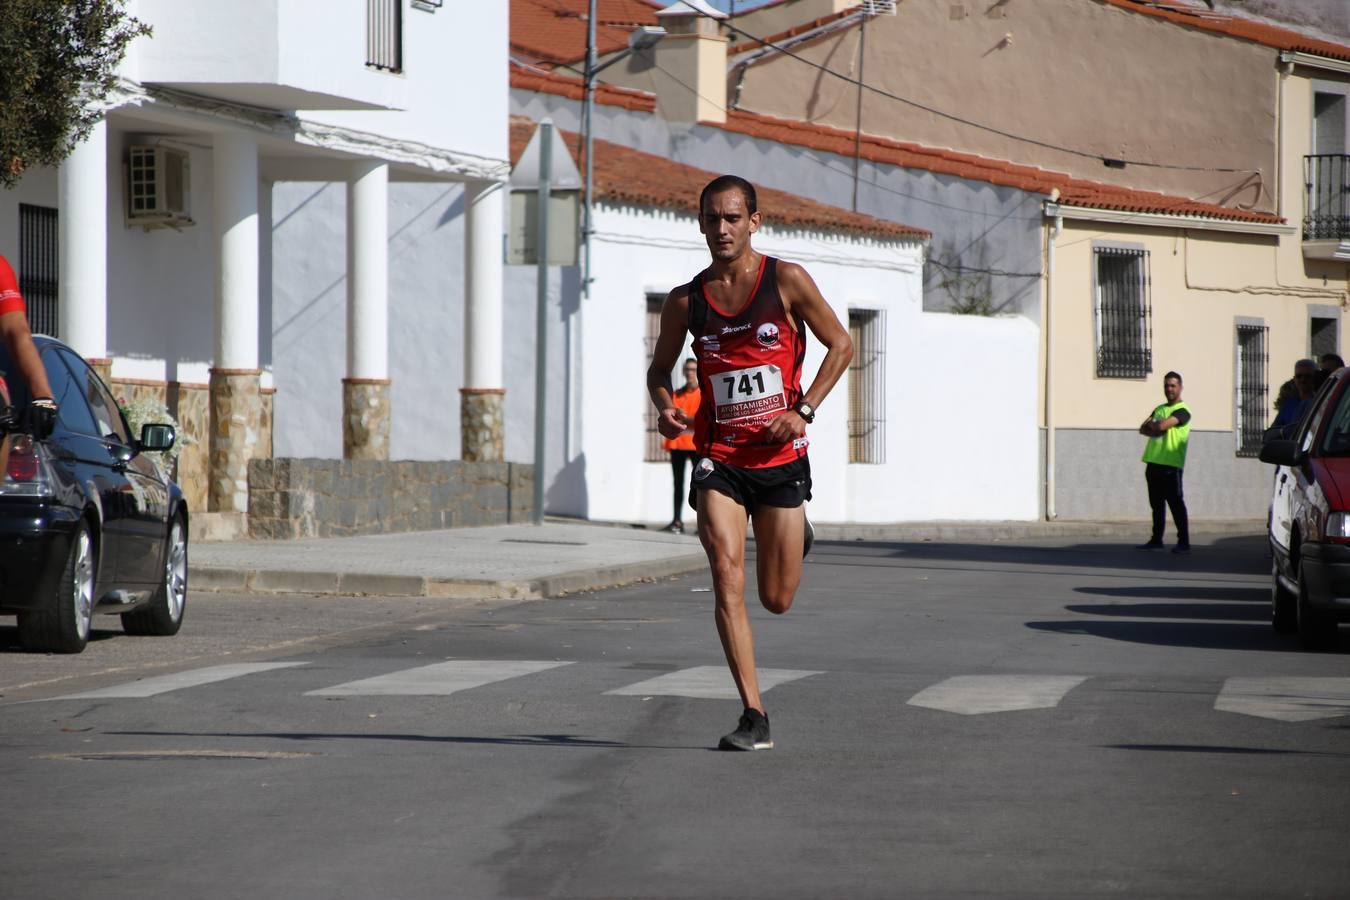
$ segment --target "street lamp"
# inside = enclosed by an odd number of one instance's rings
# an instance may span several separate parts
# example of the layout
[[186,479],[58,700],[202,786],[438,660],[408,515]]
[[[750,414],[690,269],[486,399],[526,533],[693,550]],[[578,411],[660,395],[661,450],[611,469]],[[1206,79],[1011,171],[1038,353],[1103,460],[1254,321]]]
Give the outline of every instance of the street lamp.
[[596,65],[596,40],[595,27],[597,12],[597,0],[589,0],[587,27],[587,51],[584,75],[584,101],[582,126],[584,138],[585,169],[582,230],[584,257],[582,288],[584,296],[590,297],[591,271],[591,238],[593,230],[593,154],[592,114],[594,102],[595,78],[602,71],[636,52],[653,48],[667,33],[661,26],[643,26],[630,33],[627,48],[614,55],[601,65]]

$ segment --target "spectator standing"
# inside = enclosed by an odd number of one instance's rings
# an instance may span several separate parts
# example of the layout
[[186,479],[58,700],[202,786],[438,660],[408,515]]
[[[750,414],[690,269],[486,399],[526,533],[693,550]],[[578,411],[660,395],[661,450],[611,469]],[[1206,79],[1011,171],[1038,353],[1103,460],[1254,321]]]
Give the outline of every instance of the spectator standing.
[[691,467],[697,455],[694,440],[693,422],[701,401],[701,393],[699,388],[697,360],[692,357],[685,360],[682,370],[686,383],[672,393],[674,406],[684,413],[688,427],[677,437],[663,439],[663,446],[670,452],[673,480],[673,516],[671,522],[662,530],[674,533],[683,533],[683,508],[686,464]]
[[1188,553],[1190,549],[1188,514],[1183,495],[1183,473],[1190,429],[1191,411],[1181,398],[1183,386],[1182,378],[1176,371],[1169,371],[1164,378],[1164,403],[1157,406],[1139,428],[1139,433],[1148,437],[1142,459],[1146,466],[1146,480],[1152,516],[1152,531],[1150,540],[1136,548],[1142,550],[1161,549],[1167,509],[1170,509],[1178,539],[1172,553]]
[[1293,386],[1293,393],[1277,405],[1278,411],[1275,419],[1268,430],[1277,432],[1272,436],[1289,437],[1302,418],[1315,393],[1317,385],[1316,378],[1319,370],[1316,362],[1311,359],[1300,359],[1295,364],[1293,378],[1289,381]]

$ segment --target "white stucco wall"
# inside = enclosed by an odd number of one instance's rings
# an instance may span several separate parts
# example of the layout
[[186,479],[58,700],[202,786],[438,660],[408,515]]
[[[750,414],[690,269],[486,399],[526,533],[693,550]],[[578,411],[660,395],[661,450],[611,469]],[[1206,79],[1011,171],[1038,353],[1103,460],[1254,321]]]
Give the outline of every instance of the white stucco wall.
[[[389,193],[389,348],[392,411],[391,456],[396,459],[454,459],[460,457],[459,388],[463,382],[463,188],[455,184],[392,184]],[[274,450],[277,456],[341,458],[342,379],[346,368],[346,302],[345,185],[334,183],[278,183],[273,190],[273,313],[270,323],[273,374],[276,383]]]

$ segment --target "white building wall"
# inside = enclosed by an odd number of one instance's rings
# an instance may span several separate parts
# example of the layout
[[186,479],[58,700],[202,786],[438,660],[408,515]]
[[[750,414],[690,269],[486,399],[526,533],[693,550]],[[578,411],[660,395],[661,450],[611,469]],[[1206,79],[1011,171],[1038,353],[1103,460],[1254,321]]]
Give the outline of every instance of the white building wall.
[[391,77],[404,80],[406,111],[354,111],[316,110],[302,112],[303,119],[377,133],[397,140],[454,149],[457,153],[497,160],[507,159],[509,136],[504,124],[509,102],[508,37],[508,4],[503,1],[446,4],[433,13],[405,5],[403,15],[403,74]]
[[[389,331],[391,394],[391,459],[458,459],[460,454],[459,393],[463,377],[463,187],[449,184],[391,184],[389,191]],[[272,369],[276,386],[274,452],[279,457],[342,458],[342,390],[346,353],[346,192],[343,183],[278,183],[273,190],[273,314],[268,324],[273,346]]]

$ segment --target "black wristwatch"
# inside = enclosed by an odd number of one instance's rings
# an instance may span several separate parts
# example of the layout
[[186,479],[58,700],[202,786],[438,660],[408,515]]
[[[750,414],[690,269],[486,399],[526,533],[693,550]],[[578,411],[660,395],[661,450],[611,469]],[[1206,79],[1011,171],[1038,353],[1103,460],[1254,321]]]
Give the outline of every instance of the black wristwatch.
[[803,399],[798,402],[794,407],[794,411],[808,424],[813,423],[815,414],[815,409]]

